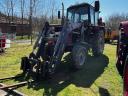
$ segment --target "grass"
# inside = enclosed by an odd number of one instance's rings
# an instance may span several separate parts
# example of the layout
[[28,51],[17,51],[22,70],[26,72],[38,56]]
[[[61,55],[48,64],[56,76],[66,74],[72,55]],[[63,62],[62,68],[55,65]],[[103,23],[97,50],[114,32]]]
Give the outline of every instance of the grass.
[[19,69],[20,63],[19,65],[21,58],[22,57],[29,54],[31,50],[31,46],[29,45],[19,45],[13,44],[12,48],[6,50],[5,54],[1,54],[0,57],[0,77],[9,76],[18,74],[16,73],[21,71]]
[[28,40],[31,39],[27,37],[29,36],[22,36],[24,37],[20,36],[16,36],[16,40]]
[[[71,63],[69,59],[69,55],[67,54],[66,53],[64,57],[61,66],[59,66],[58,72],[54,75],[52,80],[46,81],[40,81],[40,83],[36,85],[26,86],[17,89],[21,92],[29,96],[57,96],[55,95],[60,96],[122,96],[122,80],[117,71],[115,65],[116,57],[116,46],[114,45],[108,45],[108,43],[105,47],[104,55],[103,55],[99,57],[88,56],[88,60],[83,69],[79,71],[71,71],[69,64],[71,64]],[[5,77],[19,74],[21,73],[20,68],[20,62],[21,57],[22,57],[29,54],[31,52],[32,46],[28,45],[13,45],[12,48],[8,49],[5,54],[0,55],[0,78]],[[9,84],[10,84],[21,81],[21,77],[20,79],[10,80],[4,81],[4,83]]]
[[[29,38],[28,35],[23,35],[25,36],[16,36],[16,40],[30,40],[31,39],[31,35]],[[35,39],[37,37],[34,35],[32,35],[32,38]]]

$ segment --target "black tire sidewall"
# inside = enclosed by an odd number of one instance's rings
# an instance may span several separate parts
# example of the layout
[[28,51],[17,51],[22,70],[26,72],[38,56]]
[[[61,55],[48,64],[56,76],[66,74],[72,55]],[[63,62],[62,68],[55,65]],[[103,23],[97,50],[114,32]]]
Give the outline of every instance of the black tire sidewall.
[[[103,50],[104,50],[104,43],[105,41],[104,41],[104,31],[103,30],[100,30],[96,33],[93,38],[93,41],[92,41],[92,51],[94,56],[99,56],[100,55],[103,54]],[[102,50],[100,46],[102,46]],[[102,44],[102,45],[99,45]],[[102,38],[101,38],[102,37]],[[100,41],[99,40],[100,40]],[[101,41],[102,40],[102,41]],[[102,43],[101,42],[102,42]]]
[[[80,44],[75,44],[77,45],[74,45],[72,52],[72,64],[75,69],[82,69],[87,60],[87,51],[86,47]],[[84,56],[85,60],[84,58],[84,64],[81,65],[79,61],[76,60],[78,60],[77,56],[78,58],[78,54],[82,51],[85,57]]]

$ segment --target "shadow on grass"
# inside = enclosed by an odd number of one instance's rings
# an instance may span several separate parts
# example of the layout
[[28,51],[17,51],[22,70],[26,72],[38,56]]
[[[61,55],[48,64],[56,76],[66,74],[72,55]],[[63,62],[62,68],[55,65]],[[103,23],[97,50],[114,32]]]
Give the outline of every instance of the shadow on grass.
[[[43,95],[48,96],[56,96],[58,92],[59,92],[71,84],[73,84],[77,86],[77,87],[81,87],[88,88],[92,85],[97,78],[101,76],[101,74],[104,72],[105,66],[106,68],[109,62],[109,60],[107,56],[103,55],[99,56],[100,57],[88,56],[88,60],[86,64],[84,66],[82,70],[76,71],[73,70],[68,66],[71,65],[70,54],[66,56],[65,55],[64,59],[58,68],[57,72],[56,73],[53,77],[53,78],[47,81],[41,81],[36,85],[31,85],[27,87],[29,88],[33,88],[35,90],[43,89],[46,91],[43,94]],[[101,95],[101,96],[105,96],[103,95],[102,94],[102,93],[106,92],[106,90],[102,90],[102,88],[99,88],[99,93],[101,93]],[[18,81],[22,80],[21,79],[20,77]],[[108,94],[107,96],[109,96]]]
[[99,90],[100,96],[111,96],[107,89],[105,89],[101,87],[99,87]]

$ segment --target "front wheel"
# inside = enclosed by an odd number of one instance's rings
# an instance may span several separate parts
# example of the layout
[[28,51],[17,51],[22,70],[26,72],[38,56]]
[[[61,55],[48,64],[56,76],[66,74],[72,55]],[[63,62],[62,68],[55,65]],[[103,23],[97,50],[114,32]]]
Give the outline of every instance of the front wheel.
[[76,44],[73,48],[72,52],[72,56],[73,64],[72,64],[75,69],[81,69],[87,61],[87,51],[86,47],[80,44]]

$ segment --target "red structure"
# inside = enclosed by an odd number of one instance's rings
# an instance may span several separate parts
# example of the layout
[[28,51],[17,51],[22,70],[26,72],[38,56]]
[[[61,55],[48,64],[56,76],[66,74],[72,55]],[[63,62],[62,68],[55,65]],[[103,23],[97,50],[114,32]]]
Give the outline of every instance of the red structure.
[[0,52],[3,52],[5,48],[6,42],[6,36],[3,34],[1,34],[0,39]]
[[128,96],[128,21],[125,21],[120,23],[120,27],[119,30],[120,28],[118,41],[117,48],[117,61],[116,65],[119,72],[123,79],[124,83],[124,96]]

